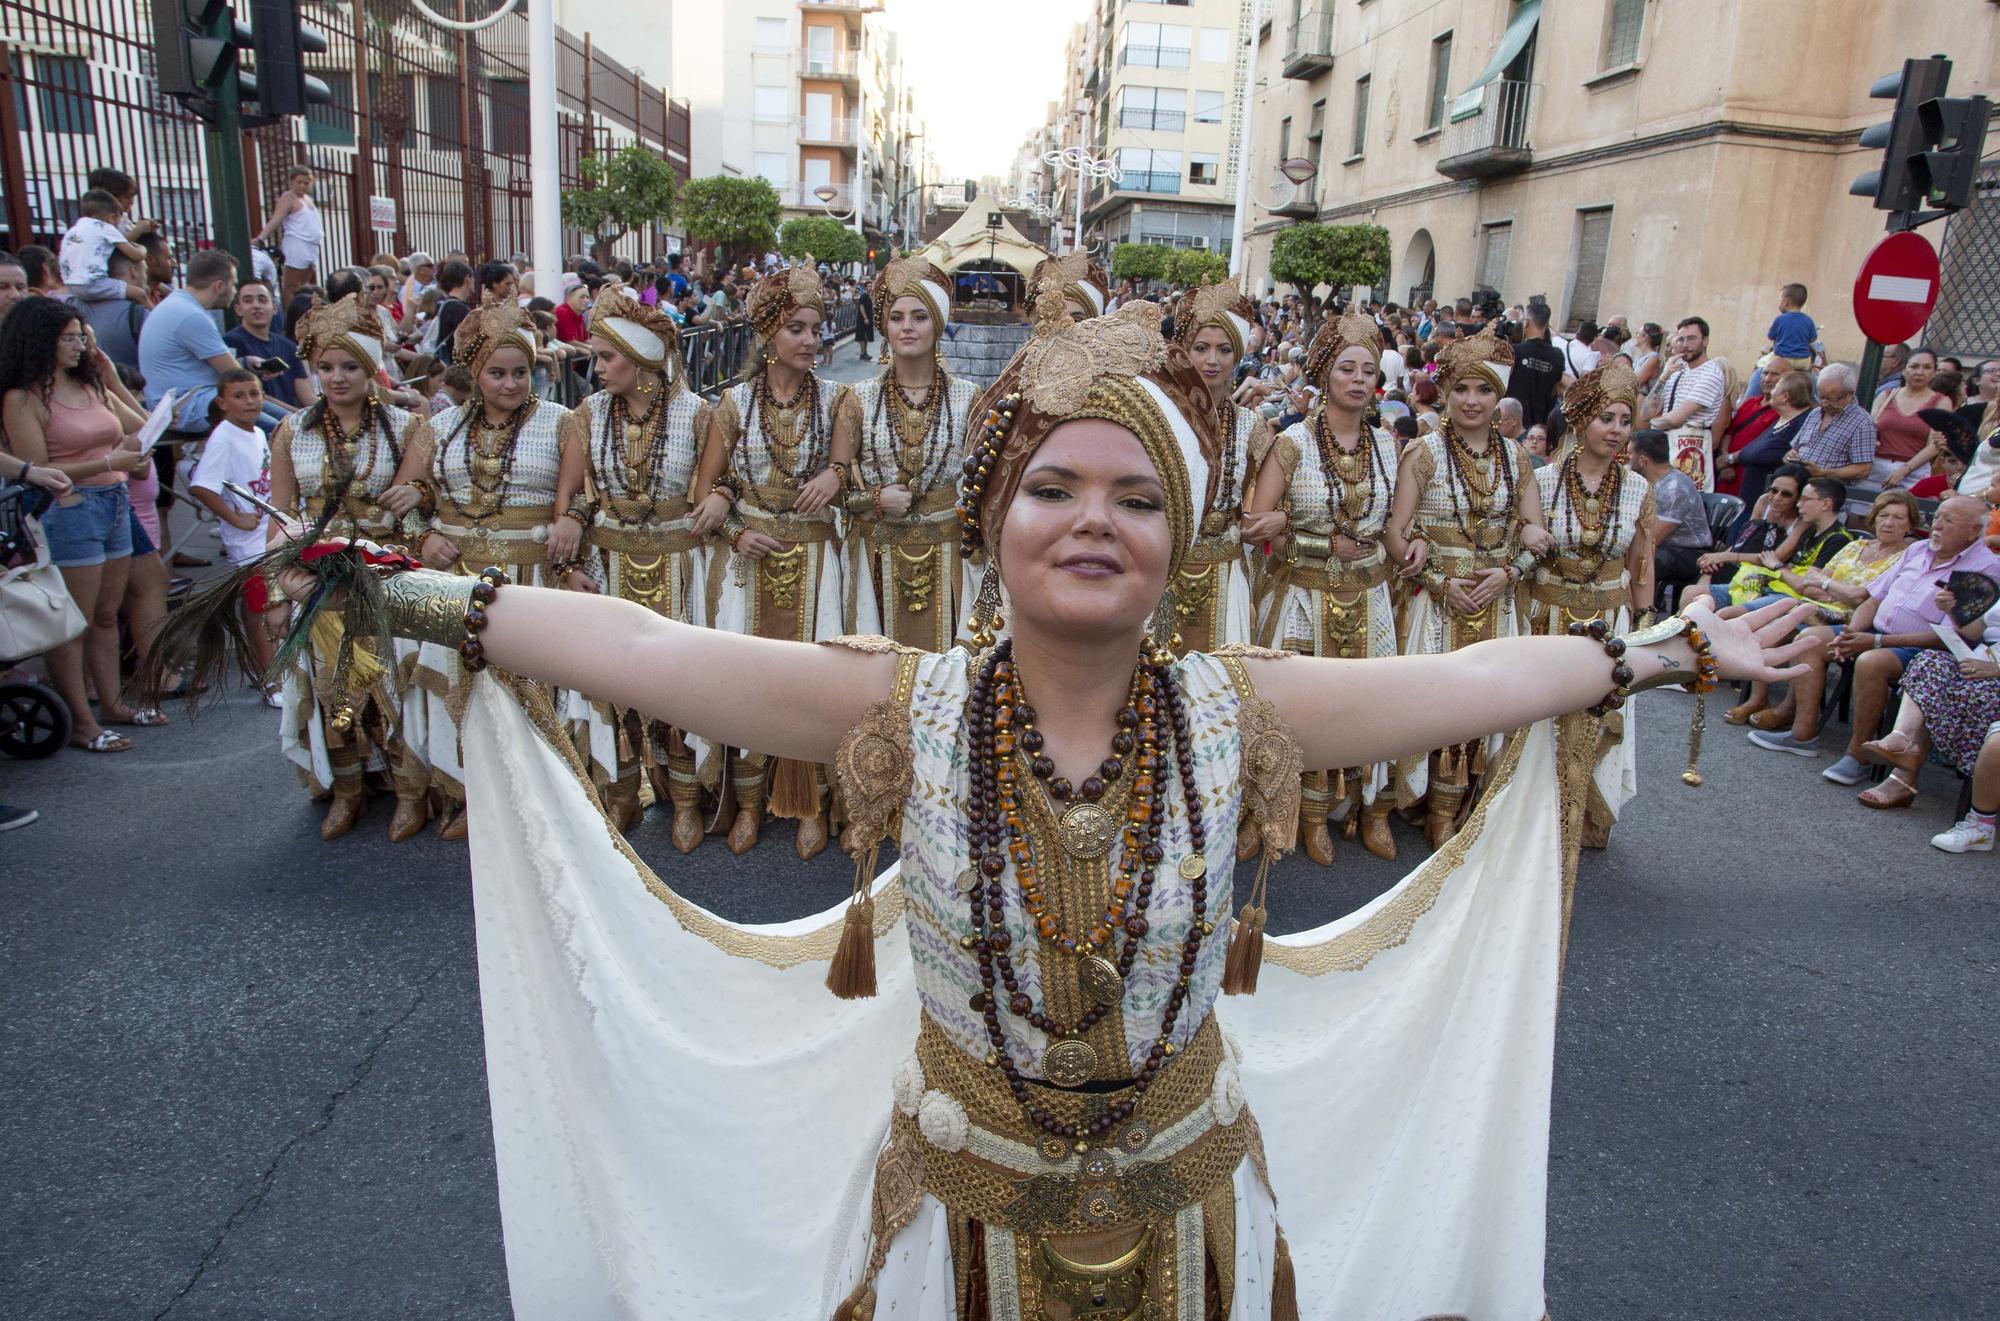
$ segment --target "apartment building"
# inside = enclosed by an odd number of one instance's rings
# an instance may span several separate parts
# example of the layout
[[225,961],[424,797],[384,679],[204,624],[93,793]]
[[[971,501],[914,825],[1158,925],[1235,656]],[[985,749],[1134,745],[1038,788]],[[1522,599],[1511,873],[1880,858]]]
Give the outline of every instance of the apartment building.
[[[1824,0],[1779,11],[1739,0],[1283,0],[1257,31],[1251,212],[1246,218],[1246,267],[1254,289],[1269,288],[1269,250],[1276,232],[1296,220],[1377,223],[1390,231],[1392,266],[1382,293],[1399,301],[1493,289],[1511,303],[1543,295],[1565,325],[1615,314],[1669,325],[1685,314],[1707,318],[1721,350],[1744,364],[1761,349],[1781,283],[1800,281],[1836,355],[1859,355],[1848,293],[1864,252],[1883,233],[1883,215],[1846,190],[1880,155],[1856,144],[1860,129],[1888,117],[1890,103],[1867,98],[1870,83],[1911,56],[1951,51],[1954,93],[1992,89],[2000,10],[1991,0]],[[1278,168],[1286,159],[1311,161],[1317,176],[1296,186]]]

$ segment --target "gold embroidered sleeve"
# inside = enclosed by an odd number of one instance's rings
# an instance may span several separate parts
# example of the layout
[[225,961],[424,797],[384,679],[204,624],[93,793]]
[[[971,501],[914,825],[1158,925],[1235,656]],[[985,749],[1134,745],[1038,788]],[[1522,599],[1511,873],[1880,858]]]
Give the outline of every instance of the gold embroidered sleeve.
[[[1254,419],[1247,440],[1249,463],[1247,470],[1251,475],[1250,484],[1254,486],[1255,475],[1278,440],[1268,420],[1258,414]],[[1290,467],[1286,467],[1286,471],[1289,478]]]
[[1422,443],[1412,443],[1406,448],[1402,461],[1402,472],[1398,481],[1413,481],[1420,492],[1428,487],[1435,478],[1437,471],[1437,457],[1430,445]]
[[1649,482],[1643,495],[1636,518],[1636,530],[1635,539],[1642,539],[1649,543],[1653,540],[1656,521],[1656,505],[1652,487]]
[[1517,475],[1517,489],[1521,486],[1535,486],[1533,458],[1523,447],[1515,447],[1515,456]]
[[888,696],[870,706],[839,744],[834,761],[835,773],[850,819],[842,837],[842,846],[851,856],[862,857],[891,833],[909,795],[914,777],[910,713],[917,668],[923,653],[882,638],[840,638],[831,643],[867,652],[897,652],[899,659],[894,685]]
[[1243,814],[1255,824],[1264,847],[1275,860],[1291,851],[1296,840],[1301,804],[1302,750],[1277,708],[1257,693],[1250,671],[1251,653],[1263,664],[1273,654],[1263,649],[1225,649],[1221,656],[1239,696],[1240,774]]
[[[854,389],[843,387],[835,398],[831,411],[832,454],[852,454],[858,460],[862,453],[863,433],[863,417],[858,397]],[[860,466],[858,461],[849,466],[847,485],[854,488],[861,487]]]
[[566,411],[558,424],[557,432],[560,452],[567,453],[573,445],[587,449],[590,438],[590,417],[589,406],[585,403]]
[[1278,464],[1283,475],[1286,488],[1289,489],[1301,457],[1300,449],[1296,439],[1287,432],[1275,437],[1268,451]]
[[413,481],[421,496],[420,506],[410,517],[428,519],[436,508],[436,493],[434,483],[436,440],[429,416],[420,410],[409,413],[409,420],[399,442],[403,452],[402,466],[416,474]]
[[294,435],[294,423],[299,414],[293,413],[285,416],[273,432],[269,444],[274,465],[281,460],[289,468],[291,464],[291,451]]

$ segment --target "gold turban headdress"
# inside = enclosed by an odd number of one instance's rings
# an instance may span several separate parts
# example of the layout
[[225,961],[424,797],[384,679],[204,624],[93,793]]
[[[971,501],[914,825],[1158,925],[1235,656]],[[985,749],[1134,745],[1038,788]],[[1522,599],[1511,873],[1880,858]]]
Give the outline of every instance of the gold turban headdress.
[[1109,300],[1109,281],[1103,269],[1087,252],[1077,251],[1059,257],[1051,255],[1038,264],[1031,278],[1030,304],[1038,326],[1047,326],[1051,319],[1067,316],[1064,300],[1075,300],[1092,317],[1103,315]]
[[890,262],[874,279],[872,291],[878,321],[886,322],[890,308],[896,299],[906,296],[918,296],[925,304],[941,333],[951,310],[950,278],[930,261],[915,257],[904,257]]
[[793,311],[802,308],[813,308],[824,318],[828,313],[823,282],[812,259],[809,255],[798,264],[777,271],[759,280],[748,296],[746,309],[756,335],[766,341]]
[[1567,393],[1562,406],[1572,434],[1580,436],[1587,425],[1608,405],[1615,402],[1624,402],[1637,417],[1639,392],[1637,377],[1630,363],[1621,356],[1614,355],[1580,377]]
[[1350,312],[1324,321],[1310,343],[1304,365],[1305,378],[1308,383],[1319,384],[1324,373],[1331,368],[1345,350],[1355,347],[1367,348],[1378,365],[1384,350],[1384,341],[1378,326],[1371,318]]
[[530,315],[517,305],[509,302],[487,304],[469,312],[459,326],[453,338],[453,361],[465,365],[476,380],[492,353],[503,347],[517,347],[526,354],[531,366],[538,346]]
[[382,325],[373,310],[361,306],[359,294],[350,294],[337,302],[312,309],[300,320],[296,340],[301,359],[310,365],[323,348],[338,348],[348,352],[367,366],[371,373],[381,368],[385,357]]
[[1001,524],[1034,453],[1059,424],[1080,419],[1102,419],[1126,428],[1137,438],[1155,466],[1167,494],[1173,565],[1177,569],[1194,542],[1209,483],[1212,458],[1219,450],[1218,419],[1203,383],[1178,345],[1169,345],[1160,332],[1160,307],[1144,301],[1128,304],[1112,315],[1046,329],[1018,353],[974,409],[985,421],[965,461],[958,506],[964,550],[968,555],[996,548]]
[[1247,352],[1250,330],[1255,321],[1255,308],[1251,300],[1232,284],[1214,283],[1200,286],[1183,293],[1174,306],[1172,314],[1176,341],[1185,349],[1191,349],[1196,336],[1204,327],[1219,326],[1228,333],[1239,358]]
[[657,308],[644,304],[621,289],[600,290],[593,304],[589,326],[591,334],[602,337],[626,358],[647,371],[661,371],[679,348],[679,331],[672,318]]
[[1489,322],[1476,334],[1458,339],[1438,354],[1437,386],[1441,393],[1448,394],[1457,381],[1473,374],[1480,375],[1492,383],[1496,391],[1504,393],[1511,375],[1514,357],[1511,345],[1496,336],[1493,322]]

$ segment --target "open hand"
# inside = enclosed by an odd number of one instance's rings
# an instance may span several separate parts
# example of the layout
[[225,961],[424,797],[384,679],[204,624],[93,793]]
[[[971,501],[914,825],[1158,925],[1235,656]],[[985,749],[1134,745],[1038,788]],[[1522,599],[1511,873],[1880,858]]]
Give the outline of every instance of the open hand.
[[[1784,682],[1806,674],[1808,666],[1795,661],[1818,645],[1818,638],[1794,635],[1816,614],[1810,603],[1780,601],[1729,620],[1719,616],[1711,599],[1700,596],[1683,613],[1698,625],[1709,643],[1722,681]],[[1834,646],[1853,635],[1844,633]]]

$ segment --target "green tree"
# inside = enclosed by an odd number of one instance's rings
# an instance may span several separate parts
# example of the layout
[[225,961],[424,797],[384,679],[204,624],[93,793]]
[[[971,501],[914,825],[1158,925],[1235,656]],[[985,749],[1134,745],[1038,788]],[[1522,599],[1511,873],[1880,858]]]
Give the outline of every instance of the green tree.
[[770,249],[776,244],[781,205],[779,194],[768,181],[755,177],[713,176],[691,181],[682,189],[678,212],[691,241],[719,245],[732,257],[730,250],[746,248]]
[[1189,248],[1174,251],[1171,256],[1167,278],[1177,284],[1192,287],[1208,282],[1220,282],[1228,277],[1228,259],[1220,254],[1206,249]]
[[830,216],[808,216],[785,220],[779,232],[777,248],[783,256],[795,260],[809,256],[819,261],[842,265],[862,260],[866,253],[864,237]]
[[1341,291],[1357,285],[1373,286],[1385,278],[1389,267],[1390,243],[1386,228],[1375,225],[1333,225],[1303,222],[1281,232],[1273,244],[1269,273],[1276,280],[1294,285],[1304,295],[1323,283]]
[[614,245],[632,231],[672,220],[676,188],[674,174],[665,160],[636,143],[609,155],[587,154],[578,162],[584,185],[563,190],[560,201],[564,225],[590,234],[592,258],[608,265]]
[[1146,280],[1169,278],[1168,267],[1172,257],[1172,250],[1161,245],[1142,243],[1120,243],[1112,251],[1112,277],[1120,280],[1131,278]]

